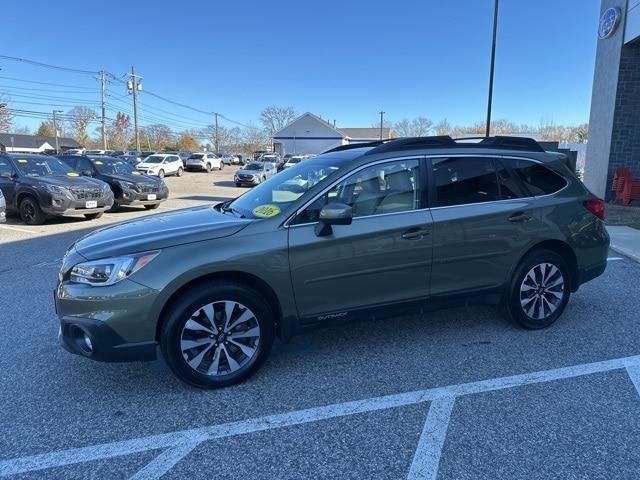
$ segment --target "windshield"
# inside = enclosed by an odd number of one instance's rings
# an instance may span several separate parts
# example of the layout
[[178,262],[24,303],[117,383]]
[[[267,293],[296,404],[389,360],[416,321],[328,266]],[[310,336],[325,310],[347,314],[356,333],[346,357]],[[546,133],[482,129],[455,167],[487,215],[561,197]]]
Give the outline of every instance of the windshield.
[[15,160],[18,170],[23,174],[30,177],[68,176],[78,176],[78,174],[73,172],[67,165],[58,159],[53,157],[37,156],[39,157],[30,157],[16,158]]
[[288,163],[293,164],[298,163],[302,160],[299,158],[293,157],[288,159]]
[[310,189],[331,174],[350,162],[353,156],[331,154],[327,157],[317,157],[313,160],[300,163],[287,169],[255,187],[231,203],[228,207],[239,212],[247,218],[264,218],[278,216],[290,205]]
[[162,163],[165,157],[161,156],[151,155],[144,160],[144,163],[150,163],[157,164]]
[[251,163],[244,167],[243,170],[255,170],[255,171],[264,169],[263,168],[263,164],[259,163]]
[[91,159],[92,163],[96,166],[97,170],[102,174],[110,175],[117,174],[131,174],[134,170],[132,166],[124,159],[108,159]]

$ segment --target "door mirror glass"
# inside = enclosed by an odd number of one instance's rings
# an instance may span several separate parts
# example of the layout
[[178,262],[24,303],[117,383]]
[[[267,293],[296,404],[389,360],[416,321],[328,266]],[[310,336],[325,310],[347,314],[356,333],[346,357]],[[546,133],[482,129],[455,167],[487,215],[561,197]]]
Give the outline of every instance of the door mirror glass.
[[348,225],[352,223],[353,214],[352,211],[352,207],[343,203],[329,203],[322,208],[319,214],[319,221],[314,229],[317,236],[325,236],[332,233],[331,225]]
[[93,172],[92,171],[87,169],[88,170],[83,170],[81,171],[81,175],[86,176],[92,177],[93,176]]

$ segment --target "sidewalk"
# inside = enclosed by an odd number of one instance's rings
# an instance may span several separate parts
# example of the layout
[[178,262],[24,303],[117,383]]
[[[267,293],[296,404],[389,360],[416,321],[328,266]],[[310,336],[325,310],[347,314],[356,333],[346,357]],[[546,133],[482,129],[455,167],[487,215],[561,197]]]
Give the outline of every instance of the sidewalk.
[[607,225],[607,230],[611,238],[611,249],[640,263],[640,230],[626,226],[613,226]]

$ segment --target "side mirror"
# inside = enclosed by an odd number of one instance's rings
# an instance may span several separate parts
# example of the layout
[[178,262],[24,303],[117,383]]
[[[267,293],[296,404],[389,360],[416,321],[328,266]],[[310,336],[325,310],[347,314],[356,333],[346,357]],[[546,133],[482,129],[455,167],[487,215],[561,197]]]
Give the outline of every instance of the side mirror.
[[1,173],[0,174],[0,178],[5,178],[11,180],[12,180],[16,178],[16,174],[11,172],[3,172]]
[[324,206],[319,213],[319,220],[315,228],[315,232],[316,236],[326,236],[332,234],[332,225],[348,225],[352,223],[353,214],[352,213],[352,207],[343,203],[331,203]]
[[93,172],[90,170],[85,170],[81,171],[81,173],[82,176],[87,176],[91,177],[93,176]]

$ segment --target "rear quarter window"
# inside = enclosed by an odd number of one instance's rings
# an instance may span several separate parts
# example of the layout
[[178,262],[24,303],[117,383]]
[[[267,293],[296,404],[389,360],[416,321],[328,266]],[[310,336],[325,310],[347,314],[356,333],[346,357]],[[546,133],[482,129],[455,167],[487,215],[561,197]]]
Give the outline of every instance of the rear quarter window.
[[530,161],[522,160],[514,160],[510,166],[515,174],[520,180],[524,186],[532,195],[537,196],[551,194],[560,190],[566,186],[567,182],[562,176],[541,164]]

